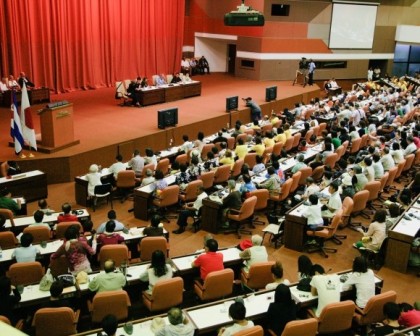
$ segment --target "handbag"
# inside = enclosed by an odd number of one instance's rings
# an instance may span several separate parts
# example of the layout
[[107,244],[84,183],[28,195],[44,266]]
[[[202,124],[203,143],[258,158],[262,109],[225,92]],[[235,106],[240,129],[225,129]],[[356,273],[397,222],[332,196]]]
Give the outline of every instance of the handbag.
[[61,282],[62,283],[64,288],[73,286],[75,283],[75,277],[71,274],[62,274],[57,277],[57,280]]
[[311,277],[307,277],[300,280],[297,286],[297,289],[301,291],[310,292],[311,292],[311,287],[310,283],[312,279]]
[[54,279],[50,269],[48,269],[44,276],[42,278],[39,285],[39,290],[44,291],[49,291],[51,286],[54,281]]

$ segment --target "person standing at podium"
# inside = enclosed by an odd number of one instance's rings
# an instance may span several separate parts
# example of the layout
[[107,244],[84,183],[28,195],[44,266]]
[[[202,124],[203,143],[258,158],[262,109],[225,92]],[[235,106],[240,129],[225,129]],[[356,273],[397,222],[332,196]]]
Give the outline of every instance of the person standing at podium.
[[35,84],[29,80],[29,79],[24,72],[21,72],[19,77],[18,80],[18,85],[19,83],[20,87],[23,87],[23,83],[25,83],[27,88],[34,88],[35,86]]

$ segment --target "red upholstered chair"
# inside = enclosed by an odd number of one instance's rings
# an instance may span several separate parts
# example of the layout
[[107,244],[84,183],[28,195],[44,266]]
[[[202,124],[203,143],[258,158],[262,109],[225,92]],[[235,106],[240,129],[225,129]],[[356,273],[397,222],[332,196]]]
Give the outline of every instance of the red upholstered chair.
[[[285,327],[281,336],[303,336],[301,335],[310,336],[315,336],[317,333],[318,323],[317,319],[313,318],[308,318],[310,319],[292,321],[288,322]],[[269,331],[272,336],[277,336],[270,329]]]
[[13,228],[15,225],[13,218],[14,217],[13,213],[10,209],[0,208],[0,215],[3,215],[6,219],[10,220],[10,223]]
[[307,184],[306,183],[306,179],[312,175],[312,168],[308,166],[300,169],[299,171],[301,174],[301,176],[299,182],[298,181],[299,186]]
[[207,190],[213,187],[215,172],[214,170],[208,172],[204,172],[199,176],[198,180],[199,179],[202,181],[204,190]]
[[179,204],[178,203],[179,193],[180,189],[178,185],[172,185],[163,189],[160,194],[153,199],[153,205],[157,207],[159,211],[162,218],[169,222],[169,221],[168,217],[170,216],[165,215],[165,209],[166,209],[171,206]]
[[23,231],[25,233],[30,233],[33,237],[33,243],[36,244],[40,243],[44,241],[49,241],[51,238],[51,232],[49,227],[44,226],[40,225],[41,226],[30,226],[26,227]]
[[127,264],[130,258],[129,256],[129,252],[128,247],[124,244],[111,244],[109,245],[101,246],[98,257],[98,261],[100,262],[101,269],[103,269],[105,261],[109,259],[112,259],[115,263],[115,267],[120,267],[122,263],[126,263]]
[[180,277],[174,277],[174,278],[165,280],[161,280],[157,282],[153,288],[152,294],[148,294],[145,290],[142,294],[143,303],[147,308],[150,312],[156,312],[165,311],[172,307],[178,306],[182,304],[183,300],[184,280]]
[[228,268],[218,271],[210,272],[207,276],[203,283],[199,280],[194,281],[194,290],[196,294],[197,294],[201,301],[208,301],[226,297],[232,294],[233,288],[234,273],[232,269]]
[[278,142],[273,146],[273,150],[272,154],[278,156],[280,156],[282,150],[284,145],[282,142]]
[[235,179],[241,174],[241,170],[243,166],[244,162],[244,159],[236,159],[235,162],[231,171],[231,177]]
[[[249,192],[249,197],[256,196],[257,198],[257,202],[254,208],[254,211],[263,210],[267,208],[269,196],[269,191],[266,189],[258,189],[253,191]],[[263,225],[266,223],[263,221],[258,221],[258,217],[253,217],[253,223],[255,224],[257,223]]]
[[18,242],[13,232],[9,231],[4,231],[6,232],[0,232],[0,247],[3,249],[15,248],[18,243]]
[[315,168],[312,173],[312,177],[316,182],[321,181],[323,175],[325,170],[325,166],[323,165]]
[[256,163],[256,158],[257,154],[255,153],[247,153],[244,159],[244,163],[248,165],[251,170],[255,165]]
[[59,307],[57,308],[42,308],[37,310],[34,316],[33,322],[32,324],[35,329],[35,335],[38,336],[46,336],[44,335],[57,336],[72,335],[77,333],[77,325],[80,313],[78,309],[75,313],[70,307]]
[[157,164],[156,169],[162,171],[165,177],[169,172],[170,162],[171,161],[167,158],[163,158],[165,159],[160,159]]
[[294,193],[298,187],[299,186],[299,182],[301,178],[302,173],[299,171],[295,172],[292,177],[293,182],[290,188],[290,193]]
[[271,272],[271,268],[274,262],[271,261],[267,262],[258,262],[251,265],[248,273],[242,269],[241,274],[242,285],[253,290],[264,289],[267,284],[273,281]]
[[156,250],[161,250],[168,258],[169,254],[169,248],[168,243],[165,237],[145,237],[143,238],[142,238],[139,244],[138,249],[140,253],[140,257],[142,261],[150,261],[151,259],[152,253]]
[[264,330],[260,325],[256,325],[254,326],[237,332],[232,335],[233,336],[263,336],[264,334]]
[[127,319],[128,315],[128,308],[131,304],[130,299],[126,291],[122,290],[117,290],[113,291],[106,291],[97,293],[91,302],[87,300],[89,312],[91,313],[91,317],[92,323],[96,324],[101,322],[106,315],[111,314],[115,316],[119,322]]
[[189,182],[185,190],[179,194],[179,199],[182,204],[195,201],[197,198],[197,191],[200,186],[203,186],[203,182],[200,179]]
[[248,198],[243,202],[242,206],[239,210],[233,209],[229,209],[227,216],[227,218],[233,227],[233,229],[223,231],[226,232],[235,232],[240,239],[240,233],[242,232],[252,234],[252,232],[250,231],[243,230],[241,227],[242,222],[247,221],[245,220],[250,220],[252,226],[252,222],[254,211],[255,206],[257,202],[257,196],[253,196]]
[[230,165],[224,165],[217,167],[217,168],[214,175],[214,184],[219,184],[226,183],[230,177],[231,169]]
[[10,266],[7,275],[11,280],[12,285],[16,286],[19,285],[28,285],[36,283],[39,283],[42,278],[44,274],[44,269],[40,262],[23,262],[21,263],[15,263]]

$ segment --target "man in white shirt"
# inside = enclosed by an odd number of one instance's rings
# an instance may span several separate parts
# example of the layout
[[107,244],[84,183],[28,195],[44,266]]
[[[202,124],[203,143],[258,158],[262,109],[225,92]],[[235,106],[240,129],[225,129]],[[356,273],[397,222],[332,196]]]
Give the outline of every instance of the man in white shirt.
[[407,139],[407,141],[408,145],[404,151],[404,157],[406,157],[410,154],[415,154],[415,153],[417,150],[417,148],[414,142],[414,140],[412,136],[408,136]]
[[305,200],[308,199],[310,195],[318,193],[320,191],[320,187],[315,183],[313,178],[312,177],[308,177],[306,180],[306,186],[303,196],[302,194],[302,198]]
[[336,274],[325,274],[325,269],[320,265],[316,264],[311,267],[314,274],[315,274],[310,282],[312,295],[318,295],[318,305],[315,313],[318,318],[326,305],[333,303],[340,302],[340,288],[341,288],[339,276]]
[[373,165],[375,178],[377,180],[381,179],[381,178],[384,174],[384,168],[382,164],[381,159],[379,154],[375,153],[372,157],[373,161]]
[[132,168],[132,169],[135,173],[137,177],[140,177],[142,173],[144,166],[144,158],[140,156],[140,151],[137,149],[135,149],[133,153],[132,159],[128,162],[128,166]]
[[88,286],[91,291],[100,292],[108,291],[121,290],[125,286],[126,282],[126,278],[124,274],[120,272],[115,272],[115,264],[113,260],[109,259],[104,262],[104,269],[105,273],[100,273],[94,278],[90,281]]
[[118,154],[116,157],[116,162],[111,165],[108,170],[109,172],[109,173],[113,174],[115,180],[117,180],[118,173],[121,171],[125,170],[126,168],[123,162],[122,163],[123,158],[122,155]]
[[195,216],[199,214],[199,211],[202,206],[202,203],[203,199],[208,197],[208,196],[203,187],[204,186],[199,186],[197,189],[197,198],[193,203],[189,203],[184,206],[184,208],[179,214],[177,223],[179,227],[177,230],[172,231],[172,233],[179,234],[185,231],[185,227],[186,227],[188,223],[187,222],[188,217]]
[[189,139],[188,135],[183,135],[183,139],[184,143],[180,146],[178,151],[182,151],[187,154],[189,151],[189,150],[193,148],[193,144]]
[[262,237],[259,235],[254,235],[251,237],[252,247],[248,248],[241,252],[240,252],[239,256],[244,260],[245,265],[244,269],[247,273],[252,264],[259,262],[264,262],[268,261],[268,254],[265,246],[261,245],[262,243]]
[[385,171],[389,171],[391,168],[395,167],[395,164],[392,156],[390,153],[390,149],[387,147],[385,147],[382,152],[381,162]]
[[329,199],[327,204],[323,206],[322,217],[331,218],[333,217],[338,210],[342,207],[342,203],[338,190],[339,186],[337,182],[334,182],[329,185],[329,192],[331,195]]
[[318,202],[318,196],[314,194],[313,194],[309,196],[309,201],[311,205],[307,206],[305,206],[305,208],[302,213],[303,217],[307,218],[307,224],[310,230],[312,230],[316,231],[319,227],[323,225],[323,220],[321,212],[321,208]]

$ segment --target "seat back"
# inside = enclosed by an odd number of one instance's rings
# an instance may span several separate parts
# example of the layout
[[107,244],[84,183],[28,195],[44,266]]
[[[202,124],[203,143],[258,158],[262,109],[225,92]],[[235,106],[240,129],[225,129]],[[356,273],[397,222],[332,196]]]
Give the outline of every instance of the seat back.
[[297,133],[293,136],[293,140],[292,149],[297,148],[299,144],[301,137],[302,136],[300,132],[298,133]]
[[324,307],[319,318],[318,332],[319,334],[336,333],[341,332],[347,330],[351,328],[353,316],[355,309],[355,305],[353,301],[348,300],[345,301],[334,303],[329,304]]
[[124,170],[119,172],[118,171],[116,185],[119,188],[134,188],[134,187],[136,183],[135,176],[135,172],[132,170]]
[[256,196],[257,197],[257,201],[254,210],[261,210],[266,208],[268,203],[269,195],[269,191],[266,189],[258,189],[253,191],[252,190],[249,194],[252,198],[252,196]]
[[343,155],[344,155],[345,151],[345,149],[343,145],[340,145],[335,151],[335,152],[338,156],[337,160],[340,160]]
[[203,186],[203,183],[200,179],[189,182],[183,194],[180,194],[182,201],[185,202],[195,201],[197,198],[197,191],[200,186]]
[[364,190],[368,190],[369,192],[369,196],[368,201],[372,201],[378,198],[381,186],[381,182],[379,181],[372,181],[370,182],[369,182],[365,185]]
[[382,322],[385,318],[383,311],[383,307],[385,303],[390,302],[395,302],[397,295],[395,291],[387,291],[387,292],[376,295],[374,297],[370,298],[363,310],[363,315],[355,315],[356,322],[360,325],[368,325],[373,323]]
[[318,323],[317,319],[313,318],[308,318],[310,319],[292,321],[288,322],[285,327],[281,336],[303,336],[301,335],[310,336],[315,336],[317,333]]
[[48,241],[51,239],[51,235],[50,228],[43,225],[38,225],[34,226],[30,226],[26,227],[23,231],[25,233],[30,233],[33,237],[33,243],[35,244],[40,243],[44,241]]
[[343,218],[342,222],[341,220],[340,228],[346,227],[349,222],[347,219],[349,218],[353,211],[354,203],[353,198],[346,196],[342,203],[343,215],[342,213]]
[[42,278],[44,274],[44,269],[40,262],[34,261],[36,262],[29,262],[15,263],[10,266],[7,275],[11,280],[12,285],[16,286],[19,285],[27,285],[37,283],[39,283]]
[[228,268],[218,271],[210,272],[207,276],[202,287],[203,289],[199,298],[203,301],[213,300],[221,298],[228,296],[232,294],[233,288],[234,273],[232,269]]
[[239,214],[234,213],[230,213],[228,216],[229,219],[232,219],[237,221],[241,221],[249,218],[253,215],[255,206],[257,202],[257,198],[256,196],[252,196],[252,197],[247,198],[242,205],[240,211],[239,209]]
[[294,137],[293,136],[289,138],[288,138],[285,143],[284,146],[284,150],[287,152],[292,151],[290,150],[294,147],[293,146]]
[[105,245],[100,248],[100,251],[98,257],[98,261],[99,259],[101,269],[103,269],[105,261],[109,259],[111,259],[115,262],[115,266],[118,267],[123,263],[128,263],[129,257],[128,247],[123,244],[119,245],[113,244],[111,245]]
[[313,129],[309,129],[311,130],[308,130],[305,136],[305,140],[308,144],[310,141],[311,136],[315,133],[314,132]]
[[367,147],[369,140],[369,136],[368,134],[364,134],[363,136],[362,134],[361,141],[359,149],[363,149],[363,148]]
[[160,250],[166,255],[168,254],[167,241],[165,237],[144,237],[140,242],[139,246],[139,250],[141,254],[140,257],[142,261],[150,261],[151,259],[152,253],[156,250]]
[[253,289],[263,289],[269,283],[273,281],[271,272],[271,268],[274,262],[259,262],[255,263],[250,266],[246,281],[246,286]]
[[306,179],[312,175],[312,168],[308,166],[300,169],[299,171],[301,174],[300,180],[299,180],[298,184],[301,185],[305,185],[306,183]]
[[150,164],[144,165],[141,175],[143,177],[147,176],[146,175],[146,172],[149,168],[152,171],[156,170],[155,169],[155,165],[152,163],[148,163]]
[[175,162],[176,161],[180,164],[185,164],[185,166],[188,162],[188,154],[186,153],[184,154],[180,154],[175,158]]
[[416,154],[415,152],[415,156],[414,165],[419,165],[420,163],[420,149],[417,149]]
[[227,164],[218,167],[215,172],[214,179],[214,184],[218,184],[227,182],[228,178],[229,180],[231,170],[230,165],[231,164]]
[[349,154],[353,154],[358,152],[359,151],[362,140],[362,138],[359,138],[352,140],[351,148],[349,150]]
[[14,217],[13,213],[10,209],[0,208],[0,215],[2,215],[7,219],[9,219],[12,227],[16,226],[15,225],[13,218]]
[[256,158],[257,154],[255,153],[248,153],[244,158],[244,163],[248,165],[251,170],[256,164]]
[[54,336],[61,336],[72,335],[77,333],[76,326],[77,328],[77,323],[74,312],[71,308],[67,307],[60,307],[58,308],[42,308],[37,310],[34,316],[33,325],[35,329],[36,336],[43,336],[47,335]]
[[6,324],[11,325],[11,322],[10,321],[6,316],[0,315],[0,321]]
[[244,159],[236,159],[235,162],[231,171],[231,176],[234,178],[238,177],[241,173],[241,169],[242,169],[244,163]]
[[325,158],[324,165],[327,166],[328,166],[333,169],[334,168],[336,163],[338,159],[338,154],[336,153],[331,153]]
[[184,282],[181,277],[176,277],[169,279],[161,280],[157,282],[153,288],[152,296],[143,295],[143,301],[146,306],[151,312],[162,311],[169,309],[169,308],[181,305],[183,301],[183,296]]
[[273,151],[272,154],[277,156],[281,156],[280,155],[284,145],[282,142],[279,142],[275,143],[273,147]]
[[291,191],[291,187],[293,183],[294,180],[292,178],[288,178],[281,187],[281,193],[278,195],[272,195],[271,194],[270,199],[278,201],[282,201],[286,199],[289,195]]
[[18,242],[13,232],[9,231],[4,231],[6,232],[0,232],[0,247],[3,249],[15,248]]
[[349,141],[347,140],[343,142],[342,145],[344,148],[344,149],[343,156],[345,152],[346,152],[349,145]]
[[216,171],[210,171],[208,172],[203,172],[199,177],[199,178],[203,183],[203,187],[206,191],[207,190],[213,187],[215,172]]
[[273,146],[268,146],[270,147],[266,147],[264,151],[262,156],[263,158],[263,163],[266,165],[268,163],[273,152]]
[[257,325],[254,326],[237,332],[232,335],[233,336],[262,336],[264,335],[264,331],[262,327],[263,326]]
[[411,168],[414,162],[415,156],[415,154],[410,154],[405,157],[406,162],[402,170],[404,172],[409,171]]
[[173,205],[178,203],[178,199],[179,191],[180,189],[178,185],[172,185],[167,187],[162,190],[159,196],[159,199],[155,199],[155,200],[154,204],[158,206],[159,207],[165,207]]
[[317,137],[321,135],[320,130],[320,126],[318,125],[319,126],[315,126],[312,128],[314,133]]
[[207,154],[209,151],[210,153],[212,149],[214,145],[215,144],[206,144],[202,146],[201,156],[202,160],[205,160],[207,158]]
[[5,161],[0,164],[0,176],[2,177],[6,177],[8,174],[9,166],[8,161]]
[[293,182],[291,186],[290,191],[292,193],[298,188],[302,173],[299,171],[295,172],[292,177]]
[[50,264],[49,266],[52,274],[54,278],[56,278],[60,275],[64,274],[68,274],[69,272],[70,263],[69,262],[66,255],[61,255],[60,257],[53,259],[50,260]]
[[115,315],[118,321],[126,320],[128,316],[128,308],[131,304],[130,299],[126,291],[122,290],[117,290],[115,291],[110,291],[98,292],[93,299],[92,303],[91,312],[92,323],[100,323],[105,316],[110,314]]
[[228,140],[227,143],[227,148],[231,150],[234,150],[235,144],[235,138],[233,137],[228,137],[227,140]]
[[397,169],[398,167],[397,172],[395,176],[395,179],[398,179],[400,177],[404,167],[406,163],[406,160],[405,159],[403,160],[402,161],[398,163],[397,167]]
[[398,167],[396,166],[389,169],[388,174],[389,174],[388,179],[386,183],[386,187],[388,187],[392,185],[393,184],[396,177],[397,171],[398,171]]
[[62,222],[57,224],[55,230],[55,238],[60,239],[64,238],[65,233],[68,228],[73,225],[77,225],[79,228],[79,232],[81,233],[83,232],[83,228],[80,222],[72,221],[68,222]]
[[354,204],[352,214],[358,212],[359,212],[366,208],[366,207],[369,197],[370,194],[368,190],[362,190],[358,192],[353,196],[353,198]]
[[168,174],[169,172],[170,160],[167,158],[163,158],[165,159],[160,159],[157,164],[156,169],[157,170],[159,170],[163,172],[164,176]]
[[96,197],[107,196],[111,193],[112,189],[112,185],[109,183],[104,183],[106,184],[96,185],[94,188],[94,194]]
[[267,132],[271,132],[273,128],[273,125],[272,124],[268,124],[261,127],[261,133],[262,135],[266,135]]
[[312,179],[313,177],[314,181],[320,181],[324,173],[325,167],[326,166],[322,165],[315,168],[312,173]]
[[380,180],[380,191],[381,193],[384,189],[386,185],[387,181],[389,177],[389,172],[385,172],[382,176]]

